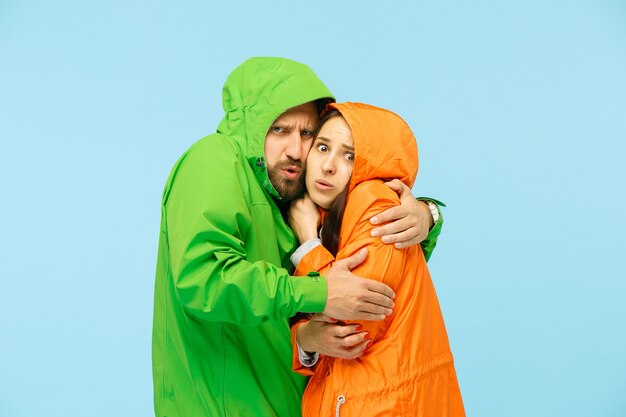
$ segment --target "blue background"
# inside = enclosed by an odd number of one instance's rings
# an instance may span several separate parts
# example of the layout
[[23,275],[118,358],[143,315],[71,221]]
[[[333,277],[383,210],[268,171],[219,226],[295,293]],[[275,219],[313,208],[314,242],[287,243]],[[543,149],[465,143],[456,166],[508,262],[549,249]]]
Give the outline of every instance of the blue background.
[[231,70],[251,55],[285,56],[309,64],[340,100],[362,101],[389,108],[405,117],[419,139],[421,162],[415,194],[434,196],[446,202],[444,233],[430,265],[445,316],[468,416],[626,416],[626,275],[624,265],[626,182],[626,4],[622,1],[585,1],[463,2],[381,1],[293,2],[153,2],[5,1],[0,2],[0,285],[0,416],[152,416],[150,357],[153,284],[162,188],[175,159],[197,139],[214,131],[221,117],[221,86]]

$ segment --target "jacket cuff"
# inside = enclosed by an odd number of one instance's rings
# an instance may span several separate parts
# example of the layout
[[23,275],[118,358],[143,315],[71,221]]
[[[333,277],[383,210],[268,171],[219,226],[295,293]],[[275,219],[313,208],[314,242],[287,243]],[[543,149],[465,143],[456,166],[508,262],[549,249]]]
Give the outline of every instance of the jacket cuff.
[[432,202],[437,205],[437,209],[439,213],[439,219],[433,226],[430,230],[426,238],[420,243],[424,256],[427,262],[429,260],[437,244],[438,238],[441,232],[443,223],[443,216],[440,207],[445,207],[444,203],[435,199],[427,197],[418,197],[417,200],[428,202]]
[[299,326],[308,320],[301,320],[294,325],[291,329],[292,358],[292,370],[302,375],[309,376],[314,375],[314,369],[304,366],[300,361],[297,343],[296,338],[297,330]]
[[312,272],[321,270],[324,267],[335,261],[335,259],[331,253],[322,245],[318,245],[308,252],[300,261],[294,274],[297,275],[306,275]]
[[307,276],[293,276],[291,281],[293,290],[294,308],[292,315],[297,312],[314,313],[323,312],[327,299],[327,282],[325,277],[321,276],[317,273],[313,273]]
[[297,268],[302,258],[317,246],[322,245],[322,241],[318,238],[314,238],[309,240],[305,242],[297,248],[295,252],[291,255],[290,259],[293,265],[293,266]]

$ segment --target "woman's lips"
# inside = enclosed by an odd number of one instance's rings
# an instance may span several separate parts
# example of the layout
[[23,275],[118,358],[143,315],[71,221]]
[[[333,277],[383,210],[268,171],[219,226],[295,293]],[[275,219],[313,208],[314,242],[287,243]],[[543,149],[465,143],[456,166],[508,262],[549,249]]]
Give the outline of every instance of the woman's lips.
[[330,183],[324,180],[316,180],[315,183],[316,188],[317,188],[322,191],[327,191],[335,187]]

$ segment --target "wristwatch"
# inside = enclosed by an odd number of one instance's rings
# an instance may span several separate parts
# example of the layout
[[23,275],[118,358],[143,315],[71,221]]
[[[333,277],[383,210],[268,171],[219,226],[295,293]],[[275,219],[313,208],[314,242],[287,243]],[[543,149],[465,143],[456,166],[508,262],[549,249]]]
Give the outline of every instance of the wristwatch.
[[425,201],[427,204],[431,213],[433,220],[435,224],[438,222],[440,215],[439,217],[439,212],[436,204],[431,201]]

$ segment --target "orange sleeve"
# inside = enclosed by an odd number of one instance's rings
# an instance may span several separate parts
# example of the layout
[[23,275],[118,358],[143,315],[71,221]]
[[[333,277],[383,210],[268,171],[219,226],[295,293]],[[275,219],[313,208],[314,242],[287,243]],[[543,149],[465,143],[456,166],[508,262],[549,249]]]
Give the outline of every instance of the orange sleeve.
[[305,367],[300,363],[297,345],[296,338],[296,332],[299,326],[309,320],[305,320],[301,320],[294,324],[291,329],[292,356],[292,367],[293,371],[305,376],[310,376],[314,375],[314,367]]
[[310,272],[316,271],[323,275],[325,273],[329,270],[335,260],[334,256],[321,245],[314,248],[301,259],[293,275],[296,276],[305,276]]

